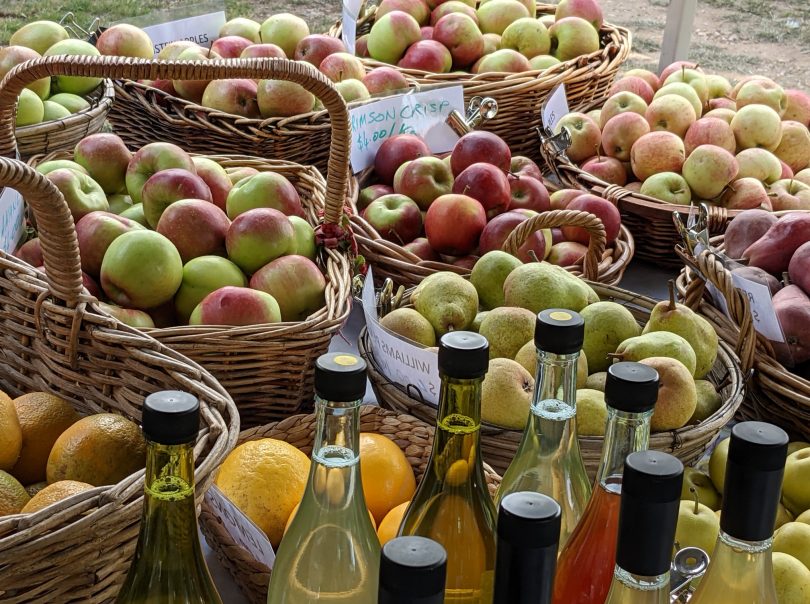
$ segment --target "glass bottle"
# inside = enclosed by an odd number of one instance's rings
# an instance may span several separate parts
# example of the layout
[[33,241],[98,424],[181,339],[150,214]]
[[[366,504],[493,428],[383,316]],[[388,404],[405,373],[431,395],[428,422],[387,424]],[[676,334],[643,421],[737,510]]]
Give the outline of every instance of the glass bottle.
[[387,542],[382,549],[380,565],[378,604],[444,604],[447,556],[443,547],[435,541],[423,537],[408,536],[396,538]]
[[426,472],[405,514],[399,530],[400,535],[418,535],[435,540],[445,548],[448,556],[445,601],[449,603],[490,604],[492,600],[492,584],[495,562],[495,540],[496,512],[485,481],[480,448],[480,423],[481,385],[488,366],[488,341],[480,334],[459,331],[446,334],[440,339],[438,357],[441,386],[434,442]]
[[654,368],[639,363],[621,362],[608,367],[605,389],[605,397],[608,415],[601,459],[592,496],[579,522],[566,545],[560,553],[553,602],[557,604],[604,604],[613,578],[618,530],[618,520],[623,468],[626,456],[633,452],[647,449],[650,431],[650,420],[658,393],[658,375]]
[[528,421],[515,457],[505,473],[495,500],[497,506],[503,497],[513,492],[532,491],[548,495],[560,505],[562,514],[559,548],[563,547],[579,520],[591,495],[591,485],[585,469],[576,435],[576,392],[577,364],[584,337],[584,321],[577,312],[559,309],[541,311],[537,316],[534,339],[538,355],[538,367],[533,398]]
[[606,604],[670,604],[670,568],[683,479],[683,464],[674,456],[658,451],[639,451],[627,456],[623,474],[615,571]]
[[280,545],[272,572],[268,593],[268,604],[308,604],[315,601],[325,603],[377,604],[380,544],[369,517],[363,493],[359,460],[359,421],[360,403],[366,389],[366,364],[360,357],[344,353],[329,353],[317,358],[315,370],[315,402],[316,424],[309,477],[300,506]]
[[116,599],[117,604],[222,604],[205,562],[199,540],[194,493],[194,447],[199,428],[200,407],[198,399],[189,393],[177,391],[163,391],[146,396],[142,412],[142,429],[147,442],[147,452],[143,510],[139,536],[133,561],[122,587]]
[[557,502],[545,495],[528,491],[509,494],[501,500],[497,527],[498,537],[493,601],[497,604],[551,604],[561,522],[561,509]]
[[787,452],[788,436],[783,430],[773,425],[761,422],[742,422],[732,428],[727,460],[720,520],[721,530],[708,568],[697,589],[690,600],[691,604],[777,604],[771,557],[772,540]]

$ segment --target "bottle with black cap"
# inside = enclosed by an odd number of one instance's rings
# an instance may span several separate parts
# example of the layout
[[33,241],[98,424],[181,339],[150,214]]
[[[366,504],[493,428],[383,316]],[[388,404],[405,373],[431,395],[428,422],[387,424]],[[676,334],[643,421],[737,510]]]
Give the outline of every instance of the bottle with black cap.
[[459,331],[446,334],[439,340],[438,365],[441,381],[436,431],[427,470],[404,516],[399,532],[401,536],[418,535],[436,540],[445,548],[448,557],[445,597],[447,601],[470,602],[488,604],[492,603],[492,584],[495,561],[495,541],[496,511],[485,480],[480,446],[481,386],[489,364],[489,346],[486,338],[476,333]]
[[497,553],[493,600],[495,604],[551,604],[561,524],[561,509],[557,502],[545,495],[529,491],[512,493],[502,498],[500,504],[497,529]]
[[360,404],[366,389],[366,364],[359,356],[343,353],[328,353],[317,358],[315,369],[315,408],[316,424],[309,476],[299,508],[279,546],[268,591],[268,604],[309,604],[313,602],[350,602],[358,604],[377,604],[380,544],[367,510],[361,480],[359,438]]
[[613,578],[618,530],[618,521],[623,468],[627,454],[648,449],[651,418],[658,394],[659,377],[654,368],[639,363],[621,362],[608,367],[605,389],[605,399],[607,407],[607,420],[602,455],[592,495],[580,521],[559,556],[553,604],[604,604]]
[[420,536],[408,536],[393,538],[382,547],[380,566],[378,604],[444,604],[447,556],[443,547],[435,541]]
[[563,547],[579,520],[591,495],[591,487],[582,458],[576,433],[576,393],[577,365],[584,336],[584,321],[577,312],[561,309],[547,309],[537,315],[534,339],[538,357],[535,387],[528,420],[518,449],[504,476],[495,500],[497,506],[505,495],[521,491],[532,491],[548,495],[560,504],[562,514],[559,547]]
[[214,585],[205,562],[199,541],[194,493],[194,447],[199,429],[199,400],[189,393],[178,391],[163,391],[146,396],[142,413],[142,429],[147,442],[147,451],[143,510],[139,536],[133,562],[116,600],[117,604],[222,604]]
[[623,475],[615,572],[606,604],[670,604],[670,570],[683,478],[683,464],[674,456],[658,451],[643,451],[630,454],[626,459]]
[[741,422],[732,428],[725,473],[720,531],[708,569],[691,599],[691,604],[777,604],[771,556],[774,529],[787,453],[788,437],[783,430],[771,424],[760,422]]

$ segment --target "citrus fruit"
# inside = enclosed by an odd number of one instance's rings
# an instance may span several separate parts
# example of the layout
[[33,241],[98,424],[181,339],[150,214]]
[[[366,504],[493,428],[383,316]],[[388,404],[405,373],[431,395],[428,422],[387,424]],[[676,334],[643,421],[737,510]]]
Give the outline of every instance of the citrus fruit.
[[384,436],[373,433],[360,433],[360,461],[364,498],[378,525],[391,509],[411,499],[416,488],[416,483],[413,471],[402,450],[392,441]]
[[40,510],[56,502],[81,492],[93,489],[93,485],[82,482],[68,480],[64,480],[53,483],[47,486],[33,496],[30,500],[22,509],[22,513],[32,513]]
[[381,546],[396,537],[401,523],[410,501],[406,501],[392,509],[385,517],[378,527],[377,532]]
[[259,527],[264,531],[274,548],[278,547],[283,535],[285,525],[294,507],[301,501],[307,481],[310,465],[310,458],[292,445],[275,439],[266,438],[247,442],[238,446],[227,456],[219,470],[215,483],[229,499]]
[[54,444],[47,462],[47,480],[49,484],[65,480],[80,481],[94,486],[111,485],[117,483],[145,466],[146,443],[138,425],[122,416],[105,413],[85,417],[66,429],[59,437]]
[[0,470],[8,470],[12,468],[17,461],[22,447],[22,431],[12,399],[0,390]]
[[15,514],[19,513],[28,502],[30,498],[24,487],[12,476],[4,471],[0,470],[0,516]]
[[9,472],[25,485],[45,480],[47,460],[54,442],[68,427],[80,419],[79,415],[70,404],[57,396],[42,392],[34,392],[19,397],[13,401],[22,431],[22,446],[19,459]]
[[[283,534],[286,534],[300,506],[300,503],[295,505],[285,525]],[[377,526],[373,516],[369,510],[369,517],[371,521],[372,527],[373,525],[375,531],[377,530]]]

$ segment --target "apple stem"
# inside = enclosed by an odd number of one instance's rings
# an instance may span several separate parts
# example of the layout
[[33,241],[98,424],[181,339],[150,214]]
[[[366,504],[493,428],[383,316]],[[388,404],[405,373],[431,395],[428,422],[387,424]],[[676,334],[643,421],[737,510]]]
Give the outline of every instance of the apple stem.
[[668,282],[669,298],[669,310],[674,312],[677,308],[676,299],[675,293],[674,280],[670,279]]
[[608,353],[606,356],[611,359],[617,359],[621,361],[624,357],[624,355],[620,353]]
[[692,493],[694,500],[695,504],[694,505],[694,514],[697,515],[699,514],[699,496],[695,488],[690,486],[689,490],[691,494]]
[[533,262],[540,262],[534,250],[528,250],[528,254],[533,260]]
[[595,151],[598,162],[601,162],[601,159],[600,146],[598,143],[595,147]]

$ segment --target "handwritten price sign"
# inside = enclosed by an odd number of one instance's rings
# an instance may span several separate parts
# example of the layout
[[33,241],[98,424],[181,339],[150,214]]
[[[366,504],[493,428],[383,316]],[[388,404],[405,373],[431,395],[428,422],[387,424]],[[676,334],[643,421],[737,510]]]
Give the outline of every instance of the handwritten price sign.
[[216,512],[223,526],[236,543],[250,552],[254,559],[272,568],[275,557],[274,551],[270,542],[263,531],[257,526],[222,493],[215,485],[211,485],[205,496],[206,501]]

